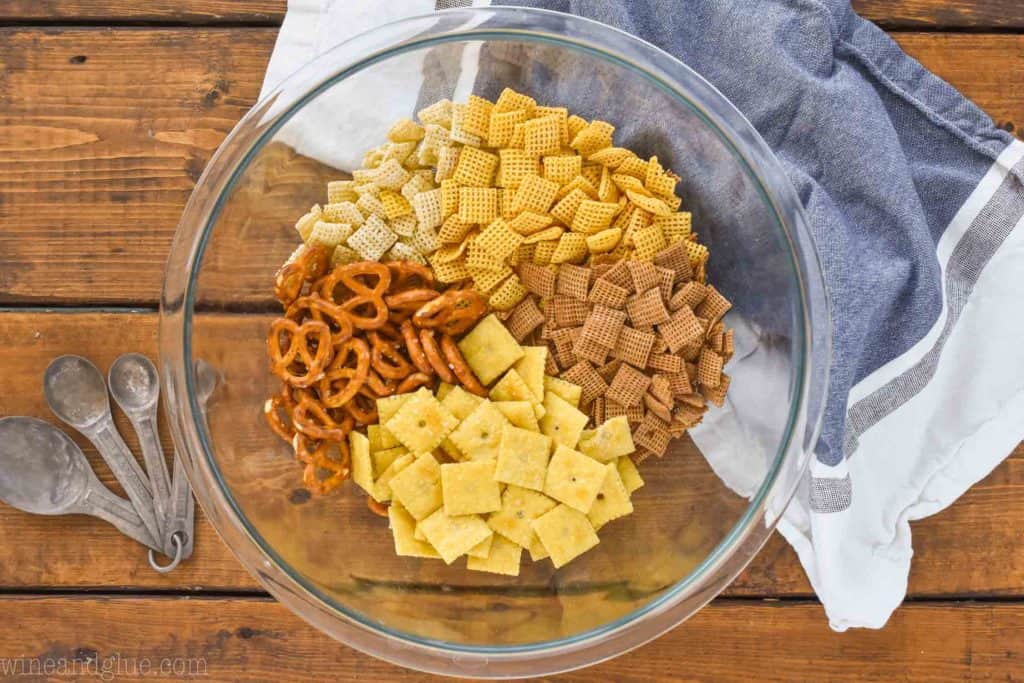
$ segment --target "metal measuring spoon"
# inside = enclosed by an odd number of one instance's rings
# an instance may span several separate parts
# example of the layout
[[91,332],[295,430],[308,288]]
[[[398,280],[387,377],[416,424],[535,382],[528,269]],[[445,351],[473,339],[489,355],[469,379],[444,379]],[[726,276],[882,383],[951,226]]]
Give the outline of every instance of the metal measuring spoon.
[[[167,528],[167,536],[175,545],[173,559],[169,565],[158,565],[152,553],[150,553],[150,564],[158,572],[170,572],[183,560],[191,556],[194,542],[194,523],[195,503],[185,471],[181,457],[175,452],[173,480],[172,484],[170,521]],[[195,363],[196,394],[203,419],[207,418],[206,410],[208,402],[218,382],[218,373],[211,364],[199,358]]]
[[114,426],[105,381],[98,369],[87,359],[72,355],[57,357],[48,367],[44,375],[44,395],[52,411],[64,422],[75,428],[93,443],[114,475],[124,488],[137,513],[154,539],[162,538],[153,507],[153,500],[146,475]]
[[0,500],[25,512],[44,515],[87,514],[103,519],[128,536],[152,549],[160,547],[130,503],[111,492],[97,479],[79,446],[62,431],[42,420],[30,417],[0,417]]
[[160,389],[157,369],[149,359],[139,353],[129,353],[121,356],[112,364],[108,372],[108,384],[111,396],[129,419],[138,436],[152,492],[155,515],[162,531],[165,554],[173,557],[175,550],[167,530],[170,520],[170,479],[159,437],[157,423],[157,412]]

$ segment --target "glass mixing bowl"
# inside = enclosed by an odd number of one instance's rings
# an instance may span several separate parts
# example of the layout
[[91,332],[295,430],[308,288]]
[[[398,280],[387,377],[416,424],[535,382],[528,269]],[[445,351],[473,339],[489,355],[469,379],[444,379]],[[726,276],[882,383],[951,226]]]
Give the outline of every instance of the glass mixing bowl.
[[[391,23],[350,40],[301,69],[245,116],[213,157],[185,209],[168,262],[161,306],[161,361],[173,434],[199,502],[227,545],[274,596],[313,625],[354,648],[411,668],[446,674],[494,677],[542,675],[592,664],[644,643],[684,620],[722,590],[765,542],[800,482],[815,442],[828,366],[828,316],[817,257],[798,199],[766,144],[722,95],[678,60],[640,40],[595,22],[545,11],[490,8],[450,11]],[[441,97],[463,98],[472,91],[493,99],[505,85],[617,126],[615,143],[658,158],[682,176],[679,189],[701,239],[712,250],[708,278],[735,303],[727,323],[738,331],[727,420],[696,436],[709,460],[723,462],[741,449],[751,487],[740,497],[722,483],[689,437],[674,442],[666,457],[641,464],[646,486],[634,494],[635,513],[602,529],[600,545],[556,572],[549,562],[525,563],[518,578],[468,572],[463,564],[395,557],[386,521],[372,514],[350,484],[330,495],[312,498],[301,488],[301,472],[286,446],[264,424],[261,406],[278,384],[269,372],[264,343],[269,322],[280,310],[272,296],[272,275],[299,242],[292,225],[312,204],[324,201],[326,181],[345,177],[396,120]],[[222,375],[205,416],[200,409],[193,363],[202,357]]]

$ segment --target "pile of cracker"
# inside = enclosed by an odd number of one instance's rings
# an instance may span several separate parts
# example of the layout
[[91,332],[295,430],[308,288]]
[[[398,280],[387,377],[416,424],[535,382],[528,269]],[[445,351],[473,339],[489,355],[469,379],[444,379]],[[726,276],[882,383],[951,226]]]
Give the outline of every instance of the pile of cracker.
[[529,295],[508,314],[505,323],[516,340],[538,339],[547,343],[551,351],[547,371],[583,388],[581,404],[597,426],[616,416],[627,416],[638,451],[634,458],[638,461],[651,454],[662,457],[672,440],[700,422],[710,402],[721,407],[731,379],[722,369],[733,354],[733,334],[721,320],[732,304],[713,287],[699,280],[686,242],[678,242],[659,251],[651,262],[632,260],[586,266],[563,263],[556,268],[521,262],[516,270]]
[[549,557],[557,569],[599,544],[598,531],[609,522],[632,513],[631,493],[644,484],[629,456],[636,451],[625,416],[606,421],[595,429],[585,429],[589,417],[578,409],[582,391],[577,385],[544,374],[547,347],[521,347],[493,314],[479,323],[459,344],[469,364],[489,388],[488,398],[476,396],[457,386],[442,385],[435,395],[424,387],[415,392],[376,399],[381,424],[372,426],[367,436],[353,430],[349,436],[353,481],[379,503],[386,502],[396,555],[440,559],[449,564],[466,555],[467,569],[518,576],[523,549],[537,562]]

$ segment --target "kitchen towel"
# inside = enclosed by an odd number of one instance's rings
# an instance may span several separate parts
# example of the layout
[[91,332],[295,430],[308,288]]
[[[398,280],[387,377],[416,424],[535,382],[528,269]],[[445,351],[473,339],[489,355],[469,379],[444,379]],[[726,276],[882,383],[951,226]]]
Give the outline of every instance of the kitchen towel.
[[[819,250],[832,310],[832,366],[822,432],[808,476],[778,528],[797,552],[833,628],[881,627],[905,596],[912,551],[910,522],[942,510],[991,470],[1024,438],[1024,193],[1024,147],[963,96],[903,52],[885,33],[853,12],[847,0],[513,0],[499,3],[556,10],[603,22],[651,42],[703,75],[741,110],[776,153],[805,207]],[[290,72],[353,35],[387,21],[446,8],[488,5],[487,0],[292,0],[268,69],[263,94],[269,94]],[[735,492],[750,497],[766,466],[730,443],[736,417],[728,404],[692,434],[714,469]],[[282,132],[297,150],[344,170],[359,164],[324,142],[330,135],[297,127]],[[415,112],[421,94],[388,92],[369,100],[394,109],[394,119]],[[476,51],[466,49],[460,76],[445,95],[458,99],[472,91]],[[753,363],[771,373],[772,358],[738,351],[734,363]],[[331,134],[359,134],[359,122],[351,123]]]

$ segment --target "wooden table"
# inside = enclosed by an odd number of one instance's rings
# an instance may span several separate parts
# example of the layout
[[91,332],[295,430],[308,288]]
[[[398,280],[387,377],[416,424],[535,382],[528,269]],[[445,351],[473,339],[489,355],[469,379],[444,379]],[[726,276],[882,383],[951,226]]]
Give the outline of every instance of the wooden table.
[[[138,350],[156,356],[155,315],[165,257],[180,212],[204,165],[226,133],[254,102],[286,0],[4,0],[0,7],[0,413],[52,417],[41,399],[40,376],[51,358],[65,352],[84,353],[105,369],[120,350]],[[913,526],[915,551],[908,600],[883,631],[831,632],[792,551],[776,536],[730,589],[684,626],[623,658],[564,677],[569,681],[787,678],[794,680],[1024,678],[1024,448],[1020,448],[948,510]],[[165,657],[175,666],[213,679],[306,680],[311,676],[348,680],[422,680],[426,678],[371,659],[329,640],[277,605],[235,561],[200,512],[194,558],[168,577],[152,573],[138,547],[101,523],[81,517],[54,519],[28,516],[0,504],[0,677],[17,670],[18,658],[90,660],[121,657],[123,671],[147,658],[157,667]],[[1024,123],[1024,4],[1017,0],[860,0],[857,9],[886,28],[909,52],[975,100],[1007,131]]]

